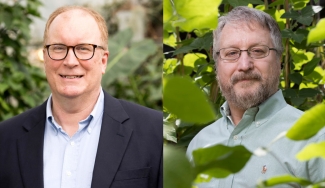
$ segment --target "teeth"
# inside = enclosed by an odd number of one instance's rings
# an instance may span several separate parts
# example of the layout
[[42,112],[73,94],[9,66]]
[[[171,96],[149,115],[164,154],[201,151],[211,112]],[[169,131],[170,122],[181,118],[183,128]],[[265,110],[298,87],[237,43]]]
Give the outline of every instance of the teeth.
[[63,78],[72,79],[77,78],[81,78],[83,76],[62,76]]

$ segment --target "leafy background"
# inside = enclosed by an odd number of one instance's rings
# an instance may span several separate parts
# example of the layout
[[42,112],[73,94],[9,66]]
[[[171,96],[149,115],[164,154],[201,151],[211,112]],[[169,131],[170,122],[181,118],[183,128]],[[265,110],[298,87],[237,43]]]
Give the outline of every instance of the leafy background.
[[[214,62],[211,54],[212,40],[212,31],[217,25],[217,17],[227,13],[235,6],[249,6],[264,11],[272,16],[280,26],[285,50],[282,57],[282,70],[279,87],[282,90],[287,103],[307,113],[284,135],[294,140],[308,139],[325,126],[324,115],[325,111],[324,96],[325,73],[324,69],[325,65],[324,57],[325,21],[320,15],[322,8],[319,1],[297,0],[278,0],[274,1],[248,0],[207,0],[203,3],[199,0],[163,0],[163,16],[164,32],[163,36],[164,50],[163,78],[164,118],[164,136],[165,142],[164,149],[164,186],[170,188],[187,188],[192,186],[192,182],[200,182],[207,181],[213,177],[221,178],[239,171],[253,154],[242,146],[230,147],[219,145],[194,151],[193,154],[195,167],[193,167],[185,156],[185,151],[191,139],[204,127],[221,117],[220,112],[217,110],[225,100],[220,93],[214,70]],[[321,142],[307,147],[296,156],[300,160],[308,160],[315,157],[325,157],[324,149],[319,149],[325,145]],[[298,177],[285,176],[287,177],[277,177],[261,182],[256,186],[263,187],[290,182],[296,182],[306,186],[313,184]],[[221,156],[230,155],[226,158]]]
[[[161,43],[162,41],[162,2],[158,1],[146,2],[140,4],[145,10],[147,22],[146,39],[136,42],[131,41],[133,34],[130,29],[122,32],[118,32],[118,24],[116,21],[116,10],[124,6],[129,6],[130,1],[116,1],[112,4],[101,7],[105,10],[103,15],[109,25],[109,36],[110,34],[109,44],[110,56],[108,62],[108,67],[102,81],[103,88],[115,97],[128,100],[145,106],[159,110],[162,108],[161,79],[162,59],[163,59]],[[17,1],[0,2],[0,122],[13,116],[21,113],[44,102],[50,93],[43,69],[32,65],[33,63],[28,61],[28,49],[31,37],[30,28],[33,18],[47,19],[42,17],[39,12],[39,7],[43,6],[40,0],[27,0],[23,2]]]

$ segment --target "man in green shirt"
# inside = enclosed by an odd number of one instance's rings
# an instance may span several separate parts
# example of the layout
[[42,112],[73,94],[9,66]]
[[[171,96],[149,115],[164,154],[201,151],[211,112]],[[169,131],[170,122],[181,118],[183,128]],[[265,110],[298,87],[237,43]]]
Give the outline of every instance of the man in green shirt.
[[[281,58],[283,50],[280,30],[275,20],[264,12],[249,7],[236,7],[227,15],[220,18],[218,28],[214,31],[213,48],[213,56],[216,63],[217,78],[222,92],[227,101],[221,106],[220,110],[223,117],[205,128],[191,141],[186,154],[192,159],[192,152],[197,149],[211,146],[217,144],[223,144],[229,146],[242,145],[254,153],[258,147],[268,146],[274,138],[291,127],[303,112],[287,104],[284,99],[282,91],[278,89],[281,66]],[[258,181],[285,174],[303,178],[315,182],[325,179],[325,159],[315,159],[308,162],[300,162],[294,157],[300,150],[309,143],[325,139],[323,130],[310,140],[297,142],[284,137],[269,146],[270,152],[263,156],[253,155],[244,168],[239,172],[222,179],[213,179],[209,182],[197,186],[201,188],[254,188]],[[300,187],[297,183],[278,186],[281,187]]]

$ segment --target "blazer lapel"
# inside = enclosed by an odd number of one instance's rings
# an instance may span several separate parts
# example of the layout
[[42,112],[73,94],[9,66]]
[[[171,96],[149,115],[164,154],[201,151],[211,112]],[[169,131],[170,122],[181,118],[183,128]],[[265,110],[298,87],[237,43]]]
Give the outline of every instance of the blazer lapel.
[[17,143],[19,159],[20,168],[23,181],[25,188],[43,188],[44,184],[43,183],[43,150],[44,136],[46,113],[46,102],[42,105],[32,110],[29,114],[30,117],[25,120],[23,124],[23,128],[27,131],[26,132],[25,136],[18,140]]
[[119,101],[111,96],[105,92],[104,102],[104,110],[101,130],[95,163],[92,180],[92,188],[105,187],[109,187],[113,180],[121,162],[129,141],[132,134],[132,129],[125,126],[124,127],[122,123],[129,118]]

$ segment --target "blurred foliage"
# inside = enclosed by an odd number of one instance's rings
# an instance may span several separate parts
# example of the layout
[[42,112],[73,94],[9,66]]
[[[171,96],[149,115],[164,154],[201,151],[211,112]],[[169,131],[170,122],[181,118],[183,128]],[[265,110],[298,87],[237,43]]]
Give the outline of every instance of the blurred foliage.
[[[308,128],[308,136],[315,134],[325,125],[323,115],[325,111],[324,106],[314,106],[324,101],[325,97],[325,70],[324,41],[325,37],[324,20],[319,18],[318,14],[323,8],[307,0],[277,0],[270,2],[266,0],[244,0],[240,1],[226,0],[207,0],[203,3],[199,0],[164,0],[163,17],[164,30],[163,37],[164,48],[163,83],[164,113],[164,136],[166,149],[172,147],[184,152],[187,146],[194,136],[204,127],[221,117],[219,109],[225,100],[219,90],[214,69],[214,61],[211,54],[212,42],[212,32],[217,26],[217,17],[226,14],[235,6],[250,6],[270,14],[277,22],[281,29],[285,51],[282,56],[283,67],[279,87],[283,92],[285,98],[288,103],[303,111],[311,109],[311,112],[302,117],[298,122],[288,133],[288,137],[295,140],[308,138],[301,138]],[[223,149],[207,147],[193,152],[193,160],[194,166],[186,172],[197,175],[195,182],[206,182],[212,177],[219,177],[224,170],[215,165],[207,165],[204,174],[204,179],[198,172],[203,172],[196,168],[203,163],[210,164],[210,156],[216,153],[222,154]],[[293,181],[306,185],[311,183],[298,178],[288,177],[277,177],[269,181],[261,182],[260,187],[276,184],[286,183]],[[298,156],[305,159],[315,157],[324,156],[324,150],[306,155],[311,149],[307,149]],[[169,188],[177,187],[177,182],[172,182],[174,174],[165,174],[164,179]],[[165,164],[164,170],[183,168],[182,166]],[[177,160],[175,156],[165,154],[163,160]],[[243,156],[248,153],[244,148],[238,155]],[[199,155],[207,157],[200,157],[200,163],[194,158]],[[314,148],[321,148],[323,144],[310,146]],[[237,162],[245,162],[246,158],[239,158]],[[224,164],[228,167],[233,163],[229,162]],[[193,182],[193,178],[188,180]],[[216,115],[207,115],[212,113]]]
[[28,55],[26,47],[27,47],[30,37],[30,31],[29,27],[32,22],[31,17],[40,17],[38,10],[38,8],[41,4],[39,0],[27,0],[25,5],[16,1],[11,5],[0,2],[0,80],[0,121],[7,119],[41,103],[45,100],[49,93],[44,72],[40,69],[31,65],[28,61]]
[[146,39],[136,42],[131,40],[134,34],[131,29],[129,29],[122,31],[118,31],[119,27],[116,12],[123,10],[131,11],[135,7],[131,3],[131,1],[114,1],[114,3],[103,7],[103,15],[106,20],[109,27],[109,34],[112,35],[109,40],[109,49],[110,53],[107,70],[102,80],[102,84],[103,88],[115,97],[128,100],[154,109],[161,110],[162,108],[162,99],[161,72],[163,59],[162,48],[162,38],[161,34],[162,18],[162,2],[160,1],[138,2],[145,14],[145,33]]

